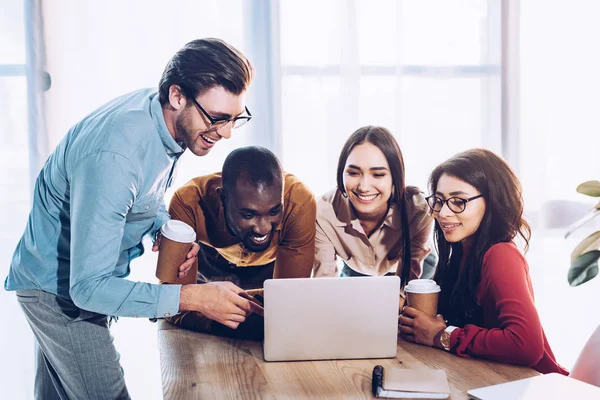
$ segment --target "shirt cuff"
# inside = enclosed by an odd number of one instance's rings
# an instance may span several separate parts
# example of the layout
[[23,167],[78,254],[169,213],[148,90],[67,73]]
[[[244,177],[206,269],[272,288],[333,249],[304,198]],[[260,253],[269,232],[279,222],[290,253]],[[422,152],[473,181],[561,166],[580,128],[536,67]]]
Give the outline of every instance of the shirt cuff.
[[156,218],[152,229],[150,233],[151,238],[152,236],[152,240],[153,244],[155,242],[157,238],[161,228],[170,218],[169,214],[164,213],[166,214],[159,213]]
[[450,333],[450,347],[451,349],[455,347],[457,343],[459,335],[463,328],[453,327],[452,331]]
[[156,318],[165,318],[173,316],[179,313],[180,293],[181,289],[181,285],[165,284],[160,285],[159,297],[158,301],[156,314]]

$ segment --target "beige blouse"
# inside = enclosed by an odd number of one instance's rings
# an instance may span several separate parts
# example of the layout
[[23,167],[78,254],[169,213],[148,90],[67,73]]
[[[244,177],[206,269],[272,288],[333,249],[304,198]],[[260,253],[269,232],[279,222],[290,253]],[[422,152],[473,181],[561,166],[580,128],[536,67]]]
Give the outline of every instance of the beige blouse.
[[[402,235],[400,210],[394,205],[389,210],[384,222],[368,238],[363,229],[359,220],[353,211],[350,201],[336,189],[321,196],[317,201],[317,215],[314,272],[315,277],[338,276],[336,256],[344,260],[349,267],[363,275],[380,276],[390,272],[401,272],[403,240]],[[423,194],[419,193],[408,199],[407,208],[411,246],[411,266],[410,279],[415,279],[421,276],[423,259],[430,253],[429,239],[434,224]]]

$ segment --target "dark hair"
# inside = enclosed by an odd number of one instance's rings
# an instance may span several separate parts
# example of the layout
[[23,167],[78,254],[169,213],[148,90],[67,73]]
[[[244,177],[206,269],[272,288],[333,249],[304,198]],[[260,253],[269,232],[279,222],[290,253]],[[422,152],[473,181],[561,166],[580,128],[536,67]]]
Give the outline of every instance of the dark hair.
[[169,102],[169,90],[172,85],[179,85],[185,96],[194,97],[202,94],[213,87],[220,86],[234,95],[238,95],[246,90],[252,80],[254,71],[250,62],[242,53],[222,40],[214,38],[206,38],[192,41],[188,43],[174,55],[165,68],[159,83],[159,98],[161,105]]
[[[380,149],[384,155],[388,163],[391,173],[394,190],[389,201],[390,205],[394,204],[398,206],[401,214],[402,236],[403,234],[402,259],[401,287],[408,282],[411,262],[410,239],[409,225],[406,204],[408,198],[419,192],[417,188],[413,187],[406,187],[405,180],[405,171],[402,153],[396,140],[393,136],[390,131],[385,128],[376,126],[364,126],[355,131],[347,140],[344,145],[340,154],[337,169],[337,186],[339,191],[343,194],[345,194],[343,179],[344,170],[346,162],[351,152],[355,146],[368,142]],[[398,257],[398,253],[391,252],[387,257],[391,259]]]
[[532,230],[523,218],[523,201],[521,184],[510,166],[500,157],[491,151],[484,149],[472,149],[457,154],[434,169],[429,179],[430,193],[436,193],[439,179],[444,174],[457,178],[476,188],[483,196],[486,206],[485,212],[478,229],[474,234],[470,252],[466,255],[465,266],[461,269],[461,260],[463,256],[462,243],[451,243],[446,241],[438,222],[435,223],[434,235],[439,256],[436,278],[441,287],[440,311],[451,325],[462,326],[468,323],[475,324],[482,324],[481,308],[477,303],[476,295],[481,278],[483,258],[488,249],[495,244],[502,242],[511,242],[518,234],[524,239],[527,250]]
[[225,159],[222,170],[222,184],[224,189],[230,193],[234,192],[236,181],[241,178],[247,180],[256,186],[264,185],[268,186],[278,181],[281,182],[283,175],[282,167],[274,153],[264,147],[256,146],[247,146],[233,150]]

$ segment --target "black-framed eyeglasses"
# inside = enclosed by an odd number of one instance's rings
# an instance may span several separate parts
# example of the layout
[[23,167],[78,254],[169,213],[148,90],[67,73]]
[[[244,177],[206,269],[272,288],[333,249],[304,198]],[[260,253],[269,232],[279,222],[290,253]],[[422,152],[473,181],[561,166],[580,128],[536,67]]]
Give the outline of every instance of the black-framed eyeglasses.
[[467,202],[483,197],[484,195],[480,194],[475,196],[465,199],[457,197],[451,197],[445,200],[442,199],[434,195],[432,195],[426,198],[427,203],[430,208],[433,212],[440,212],[445,203],[451,211],[456,214],[461,213],[465,211]]
[[252,117],[252,116],[246,105],[245,110],[246,115],[241,115],[233,118],[227,119],[216,119],[210,116],[203,107],[199,104],[195,98],[190,96],[190,97],[194,103],[208,120],[209,122],[208,129],[218,129],[223,127],[232,121],[232,129],[238,128],[242,126],[248,122]]

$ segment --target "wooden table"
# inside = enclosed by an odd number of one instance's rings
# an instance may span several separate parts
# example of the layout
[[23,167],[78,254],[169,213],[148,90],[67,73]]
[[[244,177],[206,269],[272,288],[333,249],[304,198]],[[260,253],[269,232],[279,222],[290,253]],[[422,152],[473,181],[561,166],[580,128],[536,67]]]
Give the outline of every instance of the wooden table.
[[284,362],[265,362],[263,358],[262,343],[230,339],[188,331],[160,321],[158,335],[164,399],[279,399],[372,399],[371,376],[374,366],[381,364],[385,367],[445,369],[451,390],[451,400],[467,399],[466,391],[474,388],[511,381],[538,375],[534,369],[469,358],[462,358],[439,349],[415,344],[399,339],[396,358],[384,359]]

